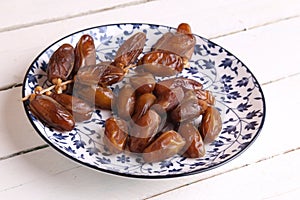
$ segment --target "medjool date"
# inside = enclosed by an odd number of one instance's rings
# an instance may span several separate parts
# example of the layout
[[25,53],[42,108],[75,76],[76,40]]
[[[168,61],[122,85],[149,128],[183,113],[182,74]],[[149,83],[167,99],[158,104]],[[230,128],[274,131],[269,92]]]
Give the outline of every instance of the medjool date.
[[124,70],[112,65],[108,62],[102,62],[95,65],[91,65],[80,68],[80,69],[75,77],[75,81],[77,81],[82,84],[89,85],[98,85],[104,87],[111,85],[118,82],[123,79],[126,73]]
[[116,98],[116,106],[117,112],[119,117],[123,119],[130,119],[134,111],[135,101],[135,91],[128,83],[121,88],[117,97]]
[[171,157],[180,152],[184,145],[185,145],[185,141],[176,131],[172,130],[171,130],[161,134],[161,135],[146,148],[144,149],[143,154],[143,159],[147,162],[157,162],[165,160],[167,158]]
[[77,98],[77,97],[62,93],[60,94],[52,93],[51,96],[54,99],[68,110],[73,116],[75,121],[79,122],[82,121],[90,119],[91,116],[93,111],[92,107],[86,103],[86,102],[81,99]]
[[105,129],[104,134],[103,141],[106,146],[111,153],[118,153],[122,152],[125,148],[128,135],[128,130],[126,122],[124,120],[115,118],[113,117],[111,117],[107,119],[105,123]]
[[222,122],[221,117],[219,112],[215,107],[209,106],[206,110],[204,114],[201,122],[199,127],[199,131],[205,143],[210,143],[214,141],[218,136],[222,128]]
[[156,99],[156,97],[151,93],[145,93],[137,98],[135,105],[134,112],[134,119],[138,119],[145,114],[154,103]]
[[52,98],[46,95],[40,94],[33,94],[33,95],[30,100],[29,107],[32,113],[40,120],[48,126],[56,129],[62,131],[70,131],[74,128],[75,124],[75,123],[74,119],[71,113],[64,107]]
[[187,92],[186,92],[182,102],[173,110],[171,111],[170,116],[173,122],[175,123],[187,121],[192,120],[199,117],[203,112],[202,107],[199,105],[198,100],[194,92],[193,91],[189,91]]
[[135,121],[132,121],[130,132],[130,136],[128,145],[131,152],[141,153],[148,145],[153,139],[157,133],[161,120],[160,116],[154,111],[149,109],[146,113]]
[[138,32],[125,41],[119,48],[117,51],[113,64],[114,65],[122,69],[129,66],[129,65],[134,63],[139,55],[142,53],[146,41],[146,37],[145,33],[141,32]]
[[151,51],[143,56],[140,60],[138,64],[139,64],[138,68],[142,68],[142,70],[149,72],[154,75],[157,76],[162,76],[162,77],[175,75],[183,70],[185,64],[182,58],[176,54],[164,51]]
[[198,130],[193,124],[192,122],[187,122],[189,123],[185,123],[181,124],[178,130],[178,133],[184,138],[186,142],[185,145],[182,150],[183,150],[183,156],[190,158],[196,158],[203,157],[205,154],[205,150],[204,143],[200,134]]
[[150,93],[154,90],[156,82],[156,81],[152,74],[148,73],[139,73],[134,76],[130,77],[129,81],[131,86],[135,89],[135,92],[139,95],[146,93]]
[[53,83],[55,79],[67,80],[73,69],[75,60],[74,49],[70,44],[64,44],[58,48],[52,55],[49,60],[47,68],[47,77],[49,81]]
[[96,63],[96,51],[93,38],[89,35],[85,34],[84,36],[83,34],[77,43],[77,44],[75,48],[75,62],[74,67],[73,74],[76,75],[80,68],[84,66],[95,65]]

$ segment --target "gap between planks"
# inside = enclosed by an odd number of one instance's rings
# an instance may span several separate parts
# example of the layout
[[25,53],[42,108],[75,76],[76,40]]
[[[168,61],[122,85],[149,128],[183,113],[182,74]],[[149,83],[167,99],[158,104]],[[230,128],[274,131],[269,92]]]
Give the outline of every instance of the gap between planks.
[[165,191],[146,198],[143,200],[150,200],[151,198],[158,197],[163,194],[171,192],[176,190],[182,188],[186,187],[190,185],[195,184],[199,182],[207,180],[218,176],[221,175],[232,172],[236,170],[238,170],[248,166],[257,164],[267,160],[275,158],[295,151],[300,151],[300,145],[299,147],[285,151],[281,153],[276,154],[271,156],[260,159],[252,163],[248,163],[241,166],[240,166],[221,172],[218,173],[201,179],[185,184],[181,186],[170,189]]
[[57,22],[63,20],[70,19],[83,16],[111,10],[128,7],[142,4],[150,2],[156,1],[158,0],[139,0],[131,2],[116,5],[109,7],[93,10],[88,11],[76,14],[49,19],[35,22],[22,24],[18,25],[5,27],[1,29],[0,28],[0,33],[3,32],[9,31],[13,31],[17,29],[21,29],[26,28],[33,26],[40,25],[48,23]]

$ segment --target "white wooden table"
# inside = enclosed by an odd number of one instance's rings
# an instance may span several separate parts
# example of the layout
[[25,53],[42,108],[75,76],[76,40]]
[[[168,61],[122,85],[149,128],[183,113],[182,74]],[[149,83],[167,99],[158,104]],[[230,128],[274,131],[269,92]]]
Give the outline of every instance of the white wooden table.
[[[171,199],[300,199],[300,134],[298,129],[300,108],[300,0],[230,0],[226,1],[216,0],[212,1],[172,0],[87,0],[83,1],[61,0],[20,0],[1,1],[0,12],[0,67],[1,71],[0,82],[0,199]],[[255,75],[262,87],[266,100],[267,110],[265,124],[258,138],[248,150],[232,161],[215,169],[195,175],[172,179],[147,180],[121,177],[99,172],[80,165],[63,156],[47,145],[38,135],[30,124],[25,114],[21,99],[21,84],[26,71],[33,59],[43,50],[52,43],[64,36],[82,29],[104,24],[111,24],[121,22],[140,22],[166,25],[175,27],[181,22],[188,22],[192,27],[194,32],[209,39],[226,48],[244,62]]]

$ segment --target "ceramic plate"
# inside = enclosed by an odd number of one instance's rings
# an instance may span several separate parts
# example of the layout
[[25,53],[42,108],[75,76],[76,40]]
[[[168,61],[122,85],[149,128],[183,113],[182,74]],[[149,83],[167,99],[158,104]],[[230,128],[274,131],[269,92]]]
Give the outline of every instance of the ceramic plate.
[[[143,178],[168,178],[194,174],[215,168],[233,159],[242,153],[257,137],[263,125],[265,114],[265,100],[260,86],[253,74],[239,59],[222,47],[200,36],[195,35],[197,41],[193,55],[190,61],[190,68],[185,68],[180,75],[197,80],[203,84],[204,88],[212,91],[216,98],[216,106],[221,113],[223,125],[220,135],[213,143],[206,145],[206,153],[204,157],[195,159],[187,158],[177,155],[163,161],[155,163],[145,163],[141,157],[124,153],[113,155],[106,151],[102,142],[105,119],[110,116],[110,112],[102,110],[95,110],[90,120],[76,124],[74,130],[67,132],[60,132],[46,127],[32,115],[24,101],[24,107],[31,123],[37,132],[44,140],[61,153],[77,162],[103,172],[125,176]],[[45,49],[33,62],[26,73],[23,84],[23,97],[32,93],[37,84],[47,88],[50,84],[46,79],[46,68],[50,57],[57,48],[64,43],[69,43],[75,46],[82,34],[88,34],[93,37],[97,50],[97,60],[112,60],[119,46],[128,38],[137,32],[146,32],[147,39],[144,52],[149,51],[150,47],[165,33],[176,29],[170,27],[150,24],[138,24],[126,23],[100,26],[87,29],[66,36]]]

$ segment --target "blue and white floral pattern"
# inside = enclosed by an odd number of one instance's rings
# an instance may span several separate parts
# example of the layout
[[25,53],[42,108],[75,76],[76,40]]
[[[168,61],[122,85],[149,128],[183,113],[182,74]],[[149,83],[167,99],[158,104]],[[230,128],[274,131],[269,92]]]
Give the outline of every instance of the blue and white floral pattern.
[[[24,102],[25,110],[33,126],[42,137],[58,151],[80,163],[101,171],[125,176],[147,178],[158,178],[175,177],[197,173],[212,169],[233,159],[247,148],[257,137],[263,124],[265,116],[265,103],[262,91],[258,82],[248,68],[238,59],[228,51],[214,43],[202,37],[195,35],[197,41],[194,53],[190,63],[190,68],[185,68],[181,75],[201,81],[206,89],[212,91],[216,98],[216,106],[221,113],[223,124],[222,130],[218,138],[212,143],[206,146],[206,156],[202,158],[190,159],[177,155],[158,163],[145,163],[140,155],[126,153],[111,155],[105,148],[102,141],[105,119],[111,115],[109,111],[96,110],[90,120],[77,124],[73,131],[61,133],[45,126],[33,116]],[[175,29],[166,26],[147,24],[116,24],[96,27],[84,30],[67,36],[51,45],[37,57],[28,70],[23,83],[23,96],[31,94],[37,84],[47,88],[50,84],[46,79],[46,70],[48,61],[53,52],[64,43],[69,43],[75,46],[80,37],[84,34],[90,34],[94,39],[97,49],[97,60],[112,60],[119,46],[128,38],[136,32],[144,32],[147,36],[144,52],[149,51],[152,45],[165,33],[169,31],[175,31]]]

